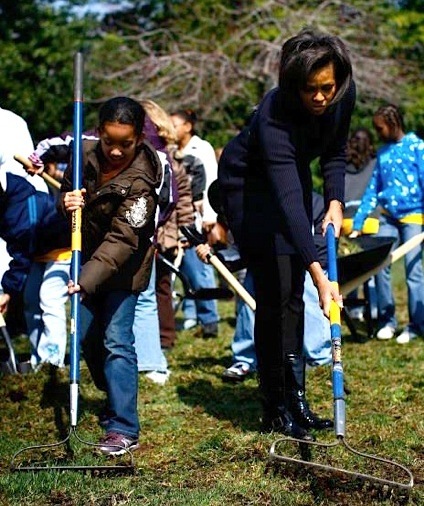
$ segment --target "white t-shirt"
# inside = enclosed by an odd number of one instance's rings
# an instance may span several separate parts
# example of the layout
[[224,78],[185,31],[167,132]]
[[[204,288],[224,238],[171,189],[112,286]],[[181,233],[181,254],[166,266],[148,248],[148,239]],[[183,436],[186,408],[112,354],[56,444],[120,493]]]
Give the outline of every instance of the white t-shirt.
[[27,173],[20,163],[14,160],[14,155],[18,154],[27,157],[34,151],[34,145],[26,122],[23,118],[9,110],[0,108],[0,182],[5,190],[6,184],[5,172],[9,172],[23,177],[29,181],[37,190],[48,192],[48,187],[42,178],[38,175],[32,176]]
[[204,166],[206,175],[206,184],[203,202],[203,215],[202,220],[208,222],[216,222],[217,218],[217,214],[212,208],[208,199],[207,194],[210,184],[217,179],[217,172],[218,166],[214,150],[211,144],[207,141],[202,139],[198,136],[194,134],[183,150],[184,155],[192,155],[200,159]]

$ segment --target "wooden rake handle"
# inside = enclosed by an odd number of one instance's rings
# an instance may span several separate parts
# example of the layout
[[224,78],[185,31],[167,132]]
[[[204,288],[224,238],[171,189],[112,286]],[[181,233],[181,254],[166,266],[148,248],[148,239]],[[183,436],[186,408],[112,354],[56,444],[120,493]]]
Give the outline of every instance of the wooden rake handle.
[[[41,176],[49,186],[56,189],[60,189],[60,183],[55,179],[43,171],[41,174]],[[31,161],[27,158],[19,154],[15,154],[14,157],[15,160],[23,165],[26,169],[30,168],[31,170],[33,167]]]

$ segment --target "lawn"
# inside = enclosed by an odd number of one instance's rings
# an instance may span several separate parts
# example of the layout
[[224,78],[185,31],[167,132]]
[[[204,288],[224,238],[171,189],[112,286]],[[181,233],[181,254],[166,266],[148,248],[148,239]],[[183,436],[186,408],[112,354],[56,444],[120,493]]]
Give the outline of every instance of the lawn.
[[[332,505],[386,505],[401,504],[424,505],[424,343],[421,338],[406,345],[367,339],[362,328],[359,340],[353,340],[343,326],[343,360],[346,385],[350,393],[346,397],[346,441],[355,449],[399,462],[414,472],[415,486],[409,494],[370,482],[363,482],[335,472],[314,470],[303,465],[269,461],[267,454],[277,435],[260,433],[260,407],[256,377],[237,385],[222,383],[221,373],[231,362],[230,342],[234,331],[234,303],[219,302],[221,318],[219,338],[207,340],[194,337],[193,331],[180,332],[177,345],[168,355],[172,373],[169,382],[161,387],[140,375],[139,412],[142,425],[141,448],[134,454],[135,474],[127,474],[110,471],[61,471],[11,472],[10,465],[14,453],[26,446],[60,442],[69,432],[69,368],[53,373],[46,367],[36,374],[1,376],[0,381],[1,434],[0,439],[0,505],[118,506],[123,505],[175,506]],[[88,443],[96,442],[102,433],[97,417],[103,398],[93,385],[82,361],[77,433],[82,443],[73,432],[67,444],[23,453],[25,458],[42,460],[45,464],[69,462],[78,465],[108,465],[114,462],[101,457]],[[313,450],[312,458],[323,463],[365,473],[388,477],[387,467],[354,455],[340,445],[326,452]],[[322,415],[332,416],[332,392],[329,366],[308,370],[308,397],[315,410]],[[395,273],[400,326],[405,323],[403,273],[399,265]],[[390,467],[390,479],[406,482],[405,474]],[[317,435],[319,441],[335,442],[334,432]],[[283,455],[291,455],[297,446],[291,444],[280,447]],[[26,341],[20,338],[15,341],[17,351],[25,351]]]

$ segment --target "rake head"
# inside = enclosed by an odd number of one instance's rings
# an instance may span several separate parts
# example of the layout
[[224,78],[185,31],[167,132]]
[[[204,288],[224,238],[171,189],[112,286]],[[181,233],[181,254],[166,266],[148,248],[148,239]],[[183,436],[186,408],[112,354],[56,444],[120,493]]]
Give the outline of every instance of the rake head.
[[[101,444],[84,441],[78,434],[75,427],[71,427],[67,435],[64,439],[56,443],[30,446],[21,449],[13,455],[10,467],[11,472],[21,472],[28,471],[32,472],[43,471],[63,471],[67,470],[76,471],[107,472],[112,472],[120,474],[135,474],[136,470],[133,455],[131,451],[118,446],[116,448],[120,450],[124,449],[124,455],[130,459],[128,463],[118,461],[114,464],[105,465],[75,464],[70,463],[74,452],[69,444],[72,436],[76,438],[77,442],[87,445],[94,448],[100,448]],[[66,452],[55,453],[52,460],[47,454],[63,446]],[[36,451],[39,457],[34,461],[31,457]],[[23,454],[29,454],[30,458],[26,460],[22,460]]]

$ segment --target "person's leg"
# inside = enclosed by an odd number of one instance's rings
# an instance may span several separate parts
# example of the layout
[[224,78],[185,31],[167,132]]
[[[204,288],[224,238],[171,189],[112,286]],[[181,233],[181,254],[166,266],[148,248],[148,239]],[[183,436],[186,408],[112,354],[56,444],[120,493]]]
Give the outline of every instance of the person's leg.
[[158,308],[156,296],[156,262],[154,259],[149,284],[145,291],[139,293],[135,310],[133,330],[135,339],[135,348],[137,356],[137,363],[138,371],[153,371],[166,372],[168,364],[165,356],[161,348],[160,341],[159,323]]
[[[183,274],[187,277],[191,287],[195,290],[202,288],[216,288],[216,281],[213,267],[209,264],[203,263],[198,257],[193,247],[186,249],[180,269]],[[186,320],[195,320],[203,326],[215,324],[219,321],[218,308],[216,300],[199,300],[195,301],[184,299],[183,306],[184,316]]]
[[38,367],[41,362],[41,358],[38,354],[38,345],[40,337],[43,331],[42,311],[40,305],[40,288],[42,283],[45,267],[45,263],[33,262],[25,284],[23,297],[24,301],[24,314],[30,343],[31,353],[31,364],[34,369]]
[[304,291],[303,298],[305,306],[305,317],[304,336],[303,353],[308,364],[314,366],[330,364],[332,362],[331,345],[331,336],[329,320],[325,317],[319,304],[319,296],[316,288],[308,271],[305,277]]
[[[383,329],[385,327],[389,327],[395,330],[397,326],[397,320],[395,314],[395,303],[392,290],[391,279],[391,265],[379,271],[376,275],[376,286],[378,297],[377,301],[378,313],[378,325],[379,329]],[[393,248],[398,247],[400,240],[397,228],[392,220],[388,217],[384,215],[381,215],[379,229],[377,236],[382,237],[392,237],[396,238]],[[379,337],[379,332],[377,332],[377,337]]]
[[102,391],[107,392],[107,384],[104,371],[104,366],[106,354],[103,319],[103,309],[105,305],[105,295],[98,295],[94,296],[86,296],[81,303],[80,308],[80,340],[82,353],[93,380],[97,388]]
[[249,267],[253,275],[256,300],[257,304],[255,318],[255,344],[259,377],[259,383],[263,400],[263,430],[274,430],[288,435],[307,440],[314,439],[294,421],[288,405],[288,394],[291,389],[290,377],[286,374],[287,360],[286,355],[292,351],[298,352],[302,349],[303,329],[303,303],[302,299],[303,285],[303,270],[299,267],[301,262],[293,262],[293,257],[287,255],[275,258],[271,253],[267,255],[266,249],[263,255],[250,259]]
[[[253,310],[240,298],[237,305],[237,315],[236,326],[231,347],[233,354],[233,363],[240,362],[248,364],[251,372],[256,370],[256,355],[254,341],[254,333],[255,315]],[[247,270],[243,285],[248,292],[254,296],[253,284],[253,280],[251,272]]]
[[[231,346],[233,354],[232,359],[232,365],[223,372],[222,377],[223,381],[234,382],[242,381],[250,374],[256,370],[256,354],[254,340],[255,312],[239,297],[236,309],[236,327]],[[253,279],[249,269],[244,279],[243,287],[253,296],[254,295],[253,286]]]
[[139,432],[139,423],[137,409],[138,379],[137,360],[134,344],[134,336],[133,331],[134,315],[138,294],[126,291],[115,291],[106,295],[104,300],[103,319],[105,330],[105,339],[106,357],[104,363],[104,370],[107,386],[108,399],[111,415],[107,428],[107,433],[117,433],[137,439]]
[[[408,301],[408,307],[409,323],[407,328],[417,335],[424,335],[424,277],[422,259],[422,245],[420,244],[405,255],[405,267]],[[399,224],[401,237],[401,242],[404,243],[413,237],[419,234],[423,231],[423,225],[415,224]]]
[[65,306],[68,299],[67,283],[69,279],[70,261],[60,261],[55,262],[47,262],[45,265],[44,275],[40,289],[40,306],[42,313],[43,329],[40,335],[37,351],[42,362],[48,362],[59,367],[63,367],[65,358],[67,339],[66,310]]
[[160,332],[160,337],[161,347],[165,349],[173,347],[177,338],[175,316],[173,305],[172,289],[171,282],[171,274],[163,264],[159,261],[156,265],[156,295],[158,307],[158,311]]

